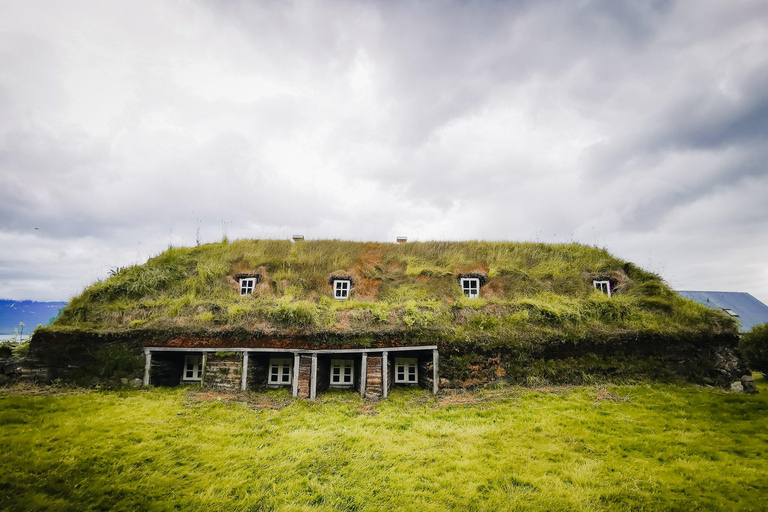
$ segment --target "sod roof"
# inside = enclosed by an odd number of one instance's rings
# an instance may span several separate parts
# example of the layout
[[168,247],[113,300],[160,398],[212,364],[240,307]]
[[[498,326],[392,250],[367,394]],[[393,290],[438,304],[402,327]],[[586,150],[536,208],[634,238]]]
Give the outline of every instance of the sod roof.
[[[323,343],[343,338],[346,345],[374,345],[391,336],[404,342],[481,343],[488,345],[522,345],[561,340],[601,342],[640,336],[668,340],[733,335],[737,326],[728,316],[678,296],[656,275],[610,255],[607,251],[585,245],[500,242],[417,242],[402,244],[337,241],[226,240],[191,248],[172,248],[138,266],[116,269],[109,278],[92,284],[70,302],[49,331],[206,333],[224,335],[231,331],[243,336],[301,337]],[[480,298],[466,299],[459,284],[459,276],[482,276]],[[352,278],[351,298],[344,301],[333,300],[332,277]],[[241,296],[236,276],[259,275],[253,294]],[[594,289],[592,281],[610,280],[614,294],[610,297]]]

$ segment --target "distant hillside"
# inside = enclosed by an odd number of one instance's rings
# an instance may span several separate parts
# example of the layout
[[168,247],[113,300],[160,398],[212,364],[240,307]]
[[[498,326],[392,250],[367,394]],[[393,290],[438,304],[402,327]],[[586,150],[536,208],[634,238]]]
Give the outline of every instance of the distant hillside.
[[31,334],[34,329],[38,324],[47,325],[51,323],[56,318],[67,303],[62,301],[50,302],[0,300],[0,334],[13,334],[15,328],[19,328],[19,322],[25,323],[24,334]]

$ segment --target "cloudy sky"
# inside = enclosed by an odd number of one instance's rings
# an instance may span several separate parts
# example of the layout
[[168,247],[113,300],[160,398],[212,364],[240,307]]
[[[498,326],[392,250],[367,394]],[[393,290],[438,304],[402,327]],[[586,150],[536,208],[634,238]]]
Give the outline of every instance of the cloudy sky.
[[576,242],[599,246],[658,273],[677,289],[748,291],[768,304],[768,1],[588,1],[450,2],[282,1],[0,1],[0,298],[66,300],[115,267],[141,262],[171,245],[192,245],[228,237],[325,238],[393,241],[398,234],[413,240],[470,239]]

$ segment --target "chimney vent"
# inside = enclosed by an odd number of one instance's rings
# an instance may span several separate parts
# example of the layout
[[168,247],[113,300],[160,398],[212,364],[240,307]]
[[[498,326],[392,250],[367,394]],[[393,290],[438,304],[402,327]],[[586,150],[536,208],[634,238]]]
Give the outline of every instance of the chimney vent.
[[291,239],[295,242],[303,241],[304,240],[304,236],[302,235],[293,235]]
[[407,237],[405,236],[398,236],[397,239],[397,243],[400,244],[405,244],[407,241]]

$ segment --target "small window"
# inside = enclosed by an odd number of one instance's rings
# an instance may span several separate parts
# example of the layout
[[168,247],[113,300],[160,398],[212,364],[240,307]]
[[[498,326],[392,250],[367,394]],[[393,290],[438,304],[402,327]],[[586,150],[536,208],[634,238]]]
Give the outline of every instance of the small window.
[[727,308],[723,308],[723,311],[727,313],[729,315],[733,317],[739,317],[739,314],[734,311],[734,310]]
[[338,300],[346,300],[349,296],[351,285],[351,280],[346,280],[338,279],[333,281],[334,298]]
[[354,360],[331,360],[331,385],[337,387],[351,387],[353,383]]
[[595,280],[593,283],[594,288],[609,296],[609,298],[612,294],[610,283],[610,281],[602,281]]
[[273,385],[291,385],[292,368],[293,360],[289,358],[284,359],[270,359],[268,384]]
[[202,356],[198,355],[189,355],[185,356],[184,365],[184,371],[182,380],[187,381],[200,381],[202,378]]
[[395,383],[412,384],[416,384],[418,381],[417,362],[417,358],[395,358]]
[[254,276],[250,278],[240,278],[240,295],[252,294],[254,290],[257,280]]
[[465,296],[469,298],[477,298],[479,294],[480,282],[480,278],[461,278],[460,282],[462,290]]

